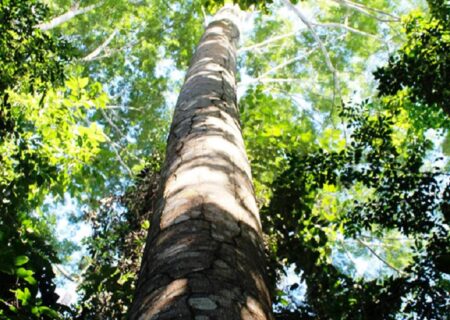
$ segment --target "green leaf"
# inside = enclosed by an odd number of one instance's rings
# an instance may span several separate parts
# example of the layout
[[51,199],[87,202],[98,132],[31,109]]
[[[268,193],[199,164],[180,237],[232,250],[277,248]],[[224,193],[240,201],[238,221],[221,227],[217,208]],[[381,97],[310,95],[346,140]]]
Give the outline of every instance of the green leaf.
[[286,307],[289,305],[289,301],[285,300],[287,299],[281,298],[280,301],[281,304]]
[[15,258],[15,264],[16,266],[20,266],[26,264],[29,260],[28,256],[22,255]]
[[33,276],[34,272],[32,270],[28,270],[22,267],[16,270],[16,275],[20,278],[22,278],[30,284],[34,285],[36,282],[35,278]]
[[78,83],[76,79],[72,78],[68,80],[67,80],[65,84],[66,84],[66,86],[74,92],[77,92],[78,90]]
[[81,89],[87,86],[88,82],[89,82],[89,78],[85,77],[87,78],[79,78],[78,81],[78,85],[80,89]]
[[150,223],[148,220],[144,220],[141,225],[142,227],[142,229],[147,230],[149,229]]
[[20,289],[15,290],[15,295],[18,300],[20,300],[22,305],[25,306],[27,305],[31,297],[31,294],[29,289],[25,287],[23,291]]
[[61,319],[60,315],[54,310],[46,306],[41,306],[33,308],[37,315],[41,316],[42,315],[46,315],[54,319]]
[[130,279],[134,277],[136,275],[132,272],[128,272],[124,274],[120,276],[120,277],[117,281],[117,282],[119,285],[123,285],[125,283]]

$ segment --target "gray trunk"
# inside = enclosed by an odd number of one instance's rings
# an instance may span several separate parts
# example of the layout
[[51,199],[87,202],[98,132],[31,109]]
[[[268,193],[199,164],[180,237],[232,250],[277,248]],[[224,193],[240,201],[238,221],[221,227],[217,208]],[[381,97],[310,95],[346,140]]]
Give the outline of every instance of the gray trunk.
[[159,201],[151,224],[138,281],[135,299],[130,315],[130,319],[194,319],[198,320],[217,319],[272,319],[270,299],[266,284],[265,267],[261,226],[252,184],[250,168],[245,150],[240,127],[236,95],[236,48],[240,32],[233,21],[237,12],[232,8],[224,8],[216,18],[206,29],[192,60],[176,106],[167,148],[166,162],[162,174],[162,182]]

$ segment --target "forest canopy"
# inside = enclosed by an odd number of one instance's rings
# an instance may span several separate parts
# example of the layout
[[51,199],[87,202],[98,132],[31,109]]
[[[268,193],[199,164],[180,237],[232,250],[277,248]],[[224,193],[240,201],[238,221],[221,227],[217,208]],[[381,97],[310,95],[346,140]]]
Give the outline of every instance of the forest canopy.
[[240,41],[237,51],[237,94],[241,129],[251,169],[256,200],[261,218],[270,295],[275,319],[447,319],[450,312],[450,2],[443,0],[414,1],[360,0],[299,1],[279,0],[270,1],[248,0],[222,1],[202,0],[0,0],[0,319],[127,319],[133,301],[146,238],[155,213],[173,110],[186,72],[204,30],[216,12],[231,1],[240,6]]

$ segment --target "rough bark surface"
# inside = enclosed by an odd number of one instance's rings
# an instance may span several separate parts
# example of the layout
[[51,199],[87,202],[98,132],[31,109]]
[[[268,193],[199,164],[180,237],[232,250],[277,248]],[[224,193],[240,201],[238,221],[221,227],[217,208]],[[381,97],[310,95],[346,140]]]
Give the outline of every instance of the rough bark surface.
[[218,18],[207,27],[192,60],[176,106],[167,148],[166,162],[163,170],[161,193],[150,228],[138,282],[135,300],[130,313],[130,319],[193,319],[197,320],[218,319],[272,319],[270,299],[266,284],[264,255],[260,221],[251,180],[251,173],[243,142],[238,116],[235,75],[236,67],[236,50],[239,34],[238,29],[229,17],[235,9],[223,9]]

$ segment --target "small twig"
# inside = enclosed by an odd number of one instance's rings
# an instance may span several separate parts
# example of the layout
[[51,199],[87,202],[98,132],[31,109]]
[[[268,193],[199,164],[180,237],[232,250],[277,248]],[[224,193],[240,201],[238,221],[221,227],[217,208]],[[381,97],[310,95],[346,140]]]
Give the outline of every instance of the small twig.
[[365,247],[376,257],[381,261],[387,266],[399,274],[404,275],[406,275],[406,273],[401,270],[398,269],[384,259],[371,248],[370,245],[359,239],[356,239],[356,241]]
[[104,54],[95,56],[96,57],[92,57],[89,61],[101,60],[101,59],[110,57],[117,53],[130,49],[144,41],[145,37],[143,37],[138,40],[131,41],[121,47],[117,48],[110,49],[108,48],[104,48]]
[[346,24],[334,23],[312,23],[314,26],[319,27],[326,27],[324,28],[332,27],[341,28],[358,35],[365,36],[372,38],[383,43],[385,47],[388,52],[390,51],[390,45],[388,41],[373,34],[362,31],[351,27]]
[[201,9],[203,16],[203,27],[206,28],[207,26],[207,16],[206,11],[203,5],[202,4]]
[[[381,237],[381,240],[384,241],[390,241],[407,242],[414,242],[414,240],[413,239],[396,237],[397,238],[389,237]],[[371,236],[363,235],[361,235],[359,236],[367,239],[374,240],[374,239],[379,240],[379,238]]]

